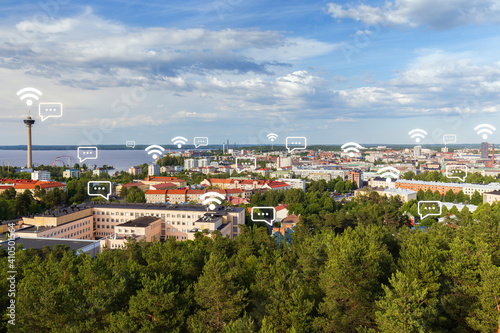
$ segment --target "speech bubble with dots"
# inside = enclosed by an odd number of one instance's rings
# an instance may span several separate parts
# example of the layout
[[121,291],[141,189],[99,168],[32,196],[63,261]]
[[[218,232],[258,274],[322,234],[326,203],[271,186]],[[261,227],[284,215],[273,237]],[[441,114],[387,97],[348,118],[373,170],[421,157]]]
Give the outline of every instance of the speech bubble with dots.
[[89,181],[88,184],[88,195],[90,196],[97,197],[101,196],[107,200],[109,200],[109,197],[112,193],[112,185],[110,181]]
[[273,223],[276,219],[276,211],[274,207],[262,206],[258,206],[256,207],[252,207],[251,212],[251,220],[255,222],[264,222],[272,226]]

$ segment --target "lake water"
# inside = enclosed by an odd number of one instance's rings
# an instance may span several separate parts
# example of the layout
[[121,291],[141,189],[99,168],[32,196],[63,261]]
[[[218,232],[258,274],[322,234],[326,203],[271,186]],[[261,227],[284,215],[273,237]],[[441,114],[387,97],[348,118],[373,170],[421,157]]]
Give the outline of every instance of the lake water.
[[[128,171],[130,167],[145,163],[151,164],[153,160],[144,150],[132,149],[128,150],[98,150],[98,159],[86,160],[81,163],[77,157],[77,150],[35,150],[32,157],[34,166],[42,165],[51,165],[56,158],[63,161],[67,167],[69,165],[72,167],[75,163],[100,166],[105,165],[112,166],[119,171],[124,170]],[[27,164],[27,150],[0,150],[0,165],[23,167]],[[62,166],[61,161],[54,165]]]

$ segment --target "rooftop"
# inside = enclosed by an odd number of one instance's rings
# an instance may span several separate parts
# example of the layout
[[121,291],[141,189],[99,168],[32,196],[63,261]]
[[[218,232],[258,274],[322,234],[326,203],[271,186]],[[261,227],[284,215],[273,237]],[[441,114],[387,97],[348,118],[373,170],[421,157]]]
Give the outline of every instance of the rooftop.
[[[15,241],[16,244],[21,244],[28,249],[32,248],[37,249],[41,249],[45,246],[50,246],[51,248],[55,245],[66,245],[72,250],[77,250],[87,246],[96,242],[95,240],[83,240],[67,239],[45,238],[28,238],[18,237]],[[6,250],[8,246],[8,241],[2,241],[0,245]]]
[[134,220],[129,221],[121,224],[118,226],[123,227],[146,227],[155,222],[162,219],[158,218],[160,217],[147,216],[143,216],[145,217],[140,217]]

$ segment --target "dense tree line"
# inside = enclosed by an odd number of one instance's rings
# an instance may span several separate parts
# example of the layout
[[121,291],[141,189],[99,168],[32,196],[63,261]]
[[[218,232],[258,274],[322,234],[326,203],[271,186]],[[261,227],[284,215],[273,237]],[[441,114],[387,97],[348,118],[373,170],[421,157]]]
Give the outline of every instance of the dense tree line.
[[[388,199],[371,192],[329,212],[323,209],[317,214],[304,214],[293,235],[293,244],[278,246],[265,228],[242,226],[241,233],[234,241],[220,236],[217,232],[207,238],[198,233],[194,241],[178,242],[172,239],[162,243],[129,242],[125,250],[106,250],[94,259],[60,248],[16,252],[17,287],[16,304],[17,319],[16,326],[9,326],[5,315],[1,324],[12,332],[383,332],[494,332],[499,328],[500,310],[500,211],[498,206],[481,205],[479,212],[455,221],[454,227],[438,223],[425,231],[410,229],[400,209],[403,204],[396,198]],[[0,304],[5,309],[7,305],[7,274],[5,269],[0,272]],[[7,267],[7,258],[4,253],[0,259],[3,267]]]

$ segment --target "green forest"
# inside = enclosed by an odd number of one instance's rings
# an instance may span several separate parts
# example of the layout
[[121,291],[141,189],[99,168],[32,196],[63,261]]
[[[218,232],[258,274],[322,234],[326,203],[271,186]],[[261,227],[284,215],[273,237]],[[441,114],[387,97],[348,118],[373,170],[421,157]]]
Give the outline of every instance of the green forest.
[[[299,193],[289,192],[287,200],[304,200],[304,211],[292,237],[292,244],[278,244],[265,228],[255,225],[241,227],[241,234],[234,240],[222,237],[216,232],[207,238],[198,233],[195,241],[129,242],[125,250],[107,250],[93,259],[86,255],[78,255],[60,246],[38,250],[18,250],[16,254],[16,326],[9,325],[7,315],[3,316],[2,331],[14,332],[497,332],[500,321],[500,208],[483,204],[474,214],[464,214],[446,224],[437,223],[425,230],[411,229],[398,199],[381,197],[373,192],[344,204],[331,202],[315,191],[298,198]],[[0,302],[3,308],[7,308],[7,269],[2,269],[0,279]],[[7,267],[8,259],[4,251],[0,258],[3,267]]]

